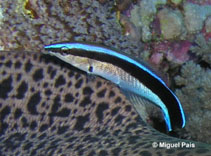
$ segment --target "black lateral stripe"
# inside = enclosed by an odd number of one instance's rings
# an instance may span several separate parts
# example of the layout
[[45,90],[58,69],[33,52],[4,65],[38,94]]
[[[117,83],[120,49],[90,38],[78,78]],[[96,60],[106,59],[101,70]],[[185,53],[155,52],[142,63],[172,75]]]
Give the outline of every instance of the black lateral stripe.
[[[179,105],[177,101],[170,91],[157,79],[148,73],[137,66],[128,62],[127,61],[114,56],[96,52],[94,51],[88,51],[76,49],[72,49],[68,50],[61,50],[62,53],[71,54],[71,55],[85,57],[112,64],[119,67],[120,68],[134,77],[142,83],[159,97],[163,102],[166,106],[168,110],[173,130],[176,127],[182,127],[183,122],[182,117],[180,110]],[[54,51],[58,52],[58,49],[52,49],[52,51]]]

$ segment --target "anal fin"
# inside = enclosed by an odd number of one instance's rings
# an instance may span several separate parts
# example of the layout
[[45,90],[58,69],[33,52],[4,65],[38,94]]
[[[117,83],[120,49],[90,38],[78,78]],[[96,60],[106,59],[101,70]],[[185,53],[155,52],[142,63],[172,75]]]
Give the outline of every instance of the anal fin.
[[154,118],[159,118],[160,121],[165,122],[165,119],[163,118],[163,114],[161,109],[155,105],[150,101],[141,96],[138,95],[129,91],[121,89],[122,92],[133,106],[134,106],[136,110],[141,117],[143,121],[147,123],[153,127],[154,127],[153,124],[155,124],[151,120],[152,116]]

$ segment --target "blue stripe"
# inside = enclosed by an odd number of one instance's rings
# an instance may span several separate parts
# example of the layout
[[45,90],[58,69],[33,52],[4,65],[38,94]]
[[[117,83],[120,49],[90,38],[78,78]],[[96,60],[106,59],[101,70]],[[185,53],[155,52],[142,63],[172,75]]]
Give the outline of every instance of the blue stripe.
[[[166,89],[173,95],[177,102],[179,106],[182,117],[183,122],[182,127],[186,126],[185,125],[185,117],[184,112],[182,108],[181,104],[179,100],[173,92],[166,86],[165,82],[150,70],[146,67],[141,64],[135,60],[127,56],[113,50],[105,48],[100,46],[87,44],[83,43],[77,43],[72,42],[74,43],[61,43],[53,44],[45,46],[45,49],[58,49],[56,48],[63,50],[77,49],[81,50],[97,52],[98,53],[102,53],[108,55],[114,56],[121,59],[126,61],[137,66],[143,70],[148,73],[156,79],[165,86]],[[169,124],[168,125],[169,127],[167,128],[171,129]]]

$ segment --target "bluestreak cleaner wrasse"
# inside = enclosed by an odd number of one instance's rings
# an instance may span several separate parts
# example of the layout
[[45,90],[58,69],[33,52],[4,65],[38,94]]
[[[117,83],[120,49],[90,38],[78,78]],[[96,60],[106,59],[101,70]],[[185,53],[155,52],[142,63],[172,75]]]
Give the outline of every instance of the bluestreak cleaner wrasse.
[[176,127],[185,127],[185,116],[181,104],[179,100],[176,96],[167,86],[162,79],[158,77],[155,73],[145,66],[138,61],[130,57],[115,50],[105,47],[92,44],[83,43],[77,42],[72,42],[70,43],[61,43],[53,44],[45,46],[45,50],[47,50],[49,54],[53,55],[70,64],[88,73],[100,76],[106,79],[111,81],[119,86],[123,90],[131,92],[143,97],[160,107],[163,113],[166,124],[169,131]]

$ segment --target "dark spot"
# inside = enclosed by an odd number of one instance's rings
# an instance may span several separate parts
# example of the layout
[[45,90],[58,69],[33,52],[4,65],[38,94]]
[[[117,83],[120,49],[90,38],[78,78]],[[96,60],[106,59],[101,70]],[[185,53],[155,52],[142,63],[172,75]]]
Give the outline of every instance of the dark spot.
[[29,142],[30,143],[26,143],[23,147],[23,150],[29,150],[33,145],[33,143]]
[[0,98],[4,99],[8,98],[8,95],[9,93],[12,89],[12,76],[9,77],[1,81],[0,86]]
[[22,76],[20,73],[17,75],[16,81],[20,81]]
[[108,156],[108,152],[104,150],[102,150],[99,152],[99,156]]
[[116,156],[118,156],[121,150],[121,148],[116,148],[112,150],[112,154]]
[[43,75],[43,69],[41,68],[39,69],[38,69],[34,72],[32,76],[34,81],[36,82],[41,80],[41,78],[42,80],[44,76]]
[[74,75],[74,72],[72,71],[68,72],[69,79],[70,77],[71,79]]
[[50,76],[51,80],[52,79],[54,78],[56,74],[56,70],[55,69],[53,70],[52,66],[49,66],[47,70],[47,72]]
[[19,69],[21,67],[22,63],[20,61],[16,61],[18,62],[15,62],[15,69]]
[[125,117],[119,114],[115,119],[114,121],[119,125],[119,123],[120,125],[123,119]]
[[46,133],[41,134],[38,138],[39,140],[43,140],[46,136]]
[[76,125],[75,123],[74,129],[78,130],[79,131],[83,130],[84,127],[87,121],[88,123],[89,119],[89,114],[88,114],[84,116],[78,116],[77,118]]
[[[40,142],[36,148],[38,150],[39,149],[43,149],[41,148],[46,147],[47,141],[46,140],[41,142]],[[38,154],[37,153],[37,155],[38,155]]]
[[114,102],[116,103],[120,103],[122,99],[119,97],[117,97]]
[[20,118],[23,113],[21,109],[19,108],[17,108],[14,113],[14,118],[16,119]]
[[6,67],[10,68],[12,66],[12,62],[10,60],[6,62],[5,65]]
[[78,72],[75,76],[75,79],[78,80],[81,76]]
[[26,73],[30,72],[31,68],[32,70],[33,65],[31,64],[30,60],[28,60],[25,65],[25,71]]
[[79,79],[75,85],[76,88],[80,88],[83,82],[83,79],[80,79],[80,81]]
[[10,114],[11,110],[9,106],[5,106],[1,111],[0,113],[0,117],[1,121],[4,120],[5,117]]
[[103,129],[105,130],[100,130],[97,134],[97,136],[106,136],[111,134],[108,134],[107,130]]
[[102,86],[102,82],[100,81],[98,81],[97,84],[96,88],[97,87],[98,88]]
[[69,126],[62,126],[60,127],[59,125],[58,129],[57,134],[62,134],[66,132],[69,128]]
[[131,123],[129,124],[128,124],[125,131],[129,131],[136,128],[137,127],[137,123]]
[[90,104],[91,104],[91,100],[89,96],[85,96],[87,97],[84,97],[82,101],[81,101],[79,105],[82,107],[84,107]]
[[67,93],[65,96],[65,97],[64,101],[67,102],[73,102],[74,98],[72,94],[71,93]]
[[131,111],[131,107],[132,106],[128,105],[125,107],[125,111],[130,112]]
[[106,90],[107,89],[104,89],[100,91],[97,93],[97,95],[99,98],[103,98],[105,96]]
[[91,156],[96,155],[96,152],[92,150],[87,156]]
[[33,133],[35,134],[31,134],[30,138],[33,139],[37,136],[37,133]]
[[90,87],[87,87],[83,88],[83,94],[86,95],[91,95],[93,93],[93,89]]
[[89,66],[89,70],[88,68],[89,72],[93,72],[93,67],[91,66]]
[[[17,52],[14,56],[15,60],[16,59],[21,55],[18,55]],[[10,55],[9,54],[9,56],[10,56]]]
[[48,129],[49,126],[46,124],[42,124],[39,129],[39,132],[42,132]]
[[77,145],[75,149],[73,150],[77,151],[78,155],[83,155],[84,151],[83,149],[83,145]]
[[26,118],[24,117],[21,118],[22,126],[24,127],[28,127],[29,125]]
[[44,102],[40,105],[43,107],[47,106],[46,105],[46,102]]
[[70,80],[68,83],[68,87],[71,87],[72,86],[72,82]]
[[5,70],[3,70],[2,74],[4,77],[7,73]]
[[30,124],[30,129],[33,130],[37,127],[37,122],[36,121],[32,121]]
[[58,96],[60,95],[56,96],[53,102],[54,102],[51,109],[52,113],[54,113],[58,111],[60,106],[61,106],[60,100],[60,96]]
[[[51,132],[54,132],[56,130],[56,126],[54,126],[52,127],[51,125]],[[52,121],[51,124],[53,123]]]
[[22,56],[23,61],[24,60],[25,60],[26,57],[24,53]]
[[113,116],[115,116],[118,112],[120,109],[120,107],[115,107],[117,108],[112,109],[111,114]]
[[0,60],[2,60],[2,62],[5,58],[5,56],[0,56]]
[[98,134],[97,134],[94,136],[88,135],[84,137],[83,141],[86,142],[96,142],[100,141],[100,138],[99,137],[94,137],[97,135],[98,136]]
[[4,134],[7,129],[9,126],[7,123],[3,122],[1,122],[0,135]]
[[73,136],[67,135],[69,136],[65,136],[68,137],[67,142],[73,142],[78,138]]
[[40,103],[41,99],[40,92],[36,92],[38,93],[34,93],[30,98],[27,104],[27,110],[28,110],[30,114],[37,115],[38,114],[37,109],[38,108],[36,108],[39,103]]
[[32,151],[31,149],[30,155],[32,156],[36,156],[37,154],[37,150],[33,149]]
[[120,134],[121,130],[115,130],[113,134],[113,135],[118,136]]
[[84,133],[86,133],[90,132],[90,128],[88,127],[84,129]]
[[109,96],[109,98],[116,96],[115,95],[114,91],[110,91]]
[[78,91],[75,95],[75,97],[78,97],[79,95]]
[[48,83],[46,81],[43,85],[44,88],[47,88],[48,87]]
[[53,92],[49,89],[47,90],[45,90],[45,94],[46,96],[50,96],[52,93]]
[[60,86],[65,84],[66,82],[66,81],[62,75],[61,75],[56,79],[55,86],[57,88]]
[[151,156],[153,155],[149,152],[147,151],[143,151],[139,153],[140,155],[147,156]]
[[17,99],[21,99],[25,97],[24,96],[27,90],[28,90],[28,86],[26,82],[24,81],[22,81],[20,85],[19,85],[17,89],[17,93],[16,97]]
[[3,70],[2,74],[4,77],[7,73],[5,70]]
[[30,91],[33,92],[35,91],[34,87],[31,87]]
[[76,114],[78,110],[76,108],[73,112],[73,114]]
[[109,108],[109,105],[106,103],[102,103],[98,104],[96,111],[96,113],[95,111],[98,121],[98,122],[102,122],[102,121],[104,117],[103,112]]
[[54,116],[63,117],[68,117],[71,111],[71,110],[67,108],[64,108],[59,111],[53,114]]
[[37,59],[37,55],[35,53],[33,56],[34,61],[35,60]]
[[130,136],[128,139],[128,144],[136,144],[138,139],[140,139],[136,136]]

